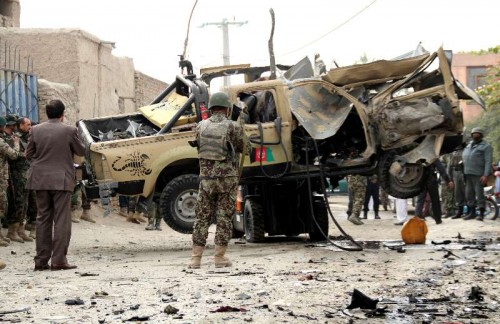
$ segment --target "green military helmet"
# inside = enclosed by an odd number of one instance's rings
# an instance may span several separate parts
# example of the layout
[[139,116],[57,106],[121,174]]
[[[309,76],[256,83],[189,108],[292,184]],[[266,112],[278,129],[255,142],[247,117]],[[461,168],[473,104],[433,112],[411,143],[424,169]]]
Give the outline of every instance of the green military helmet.
[[215,93],[210,97],[208,110],[209,109],[213,109],[215,107],[224,107],[229,109],[233,106],[232,105],[227,94],[223,92],[218,92],[216,93]]
[[10,126],[15,125],[19,117],[17,115],[11,114],[9,116],[8,114],[5,120],[6,120],[6,125]]
[[0,116],[0,127],[2,127],[6,126],[6,119],[2,116]]
[[478,133],[482,135],[480,136],[484,136],[484,130],[482,128],[478,127],[474,127],[471,131],[471,134],[476,133]]

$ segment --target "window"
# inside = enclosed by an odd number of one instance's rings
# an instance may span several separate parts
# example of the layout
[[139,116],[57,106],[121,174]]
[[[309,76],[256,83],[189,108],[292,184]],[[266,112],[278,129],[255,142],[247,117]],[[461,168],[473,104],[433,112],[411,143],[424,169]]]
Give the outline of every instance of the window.
[[484,85],[487,73],[487,67],[467,67],[467,86],[472,89],[476,89]]

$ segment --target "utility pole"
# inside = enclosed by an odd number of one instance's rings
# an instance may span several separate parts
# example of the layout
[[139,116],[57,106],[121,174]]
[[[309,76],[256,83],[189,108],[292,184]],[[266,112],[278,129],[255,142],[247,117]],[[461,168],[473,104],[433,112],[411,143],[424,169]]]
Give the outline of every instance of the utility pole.
[[[200,28],[210,25],[214,25],[222,29],[223,39],[223,65],[230,65],[230,60],[229,41],[228,26],[231,25],[241,26],[247,23],[249,21],[235,22],[237,21],[229,22],[225,17],[221,22],[217,22],[203,23]],[[230,81],[229,76],[224,76],[224,86],[225,88],[229,87]]]

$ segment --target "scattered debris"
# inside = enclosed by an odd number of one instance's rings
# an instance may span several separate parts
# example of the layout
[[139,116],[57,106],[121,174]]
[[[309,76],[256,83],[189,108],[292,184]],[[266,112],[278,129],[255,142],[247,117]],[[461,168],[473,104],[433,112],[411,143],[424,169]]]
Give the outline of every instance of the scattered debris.
[[441,250],[441,251],[445,251],[447,253],[442,257],[445,258],[450,258],[450,256],[451,256],[461,259],[461,257],[455,254],[449,250],[448,250],[444,248],[442,249]]
[[135,322],[148,321],[150,320],[150,316],[134,316],[130,318],[123,321],[130,322]]
[[312,280],[314,279],[314,276],[311,274],[307,274],[305,275],[301,275],[298,279],[299,281],[303,281]]
[[178,310],[177,308],[170,305],[167,305],[164,309],[164,313],[167,314],[171,315],[173,314],[177,314],[179,312],[179,308]]
[[326,258],[322,258],[319,260],[317,260],[311,259],[307,262],[309,263],[322,263],[326,264],[327,263],[324,259]]
[[137,304],[130,306],[130,310],[138,310],[140,308],[140,304]]
[[106,291],[102,291],[102,290],[100,291],[96,291],[92,297],[90,298],[101,298],[105,297],[109,295]]
[[484,299],[483,295],[485,294],[485,293],[481,287],[477,286],[473,286],[469,295],[468,294],[468,298],[469,300],[478,301],[483,301]]
[[65,301],[65,304],[68,305],[84,305],[84,301],[79,298],[74,298],[76,299],[69,299]]
[[99,276],[99,274],[91,273],[87,272],[81,273],[77,272],[75,273],[80,274],[81,277],[97,276]]
[[210,311],[211,313],[222,312],[246,312],[247,310],[243,308],[238,308],[230,306],[222,306],[214,310]]
[[265,274],[265,272],[260,272],[244,271],[240,271],[240,272],[229,274],[229,276],[241,276],[254,275]]
[[442,241],[431,241],[432,244],[437,245],[447,245],[453,242],[450,240],[444,240]]
[[377,307],[378,299],[373,299],[367,296],[361,292],[357,289],[354,289],[352,296],[351,302],[349,306],[347,306],[347,309],[353,309],[357,308],[366,309],[376,309]]
[[31,308],[30,306],[24,306],[26,307],[22,307],[10,310],[0,310],[0,315],[16,313],[21,312],[26,312],[32,309]]
[[240,294],[236,296],[236,300],[244,300],[251,299],[251,296],[244,293],[240,293]]

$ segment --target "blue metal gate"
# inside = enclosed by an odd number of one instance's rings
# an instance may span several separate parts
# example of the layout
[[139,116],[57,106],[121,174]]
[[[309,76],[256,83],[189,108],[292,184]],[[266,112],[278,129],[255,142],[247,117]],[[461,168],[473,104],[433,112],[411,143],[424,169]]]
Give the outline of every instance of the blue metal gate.
[[37,76],[33,74],[7,69],[0,69],[0,115],[5,116],[11,114],[15,114],[21,117],[28,117],[31,121],[38,122],[39,120],[38,109]]

